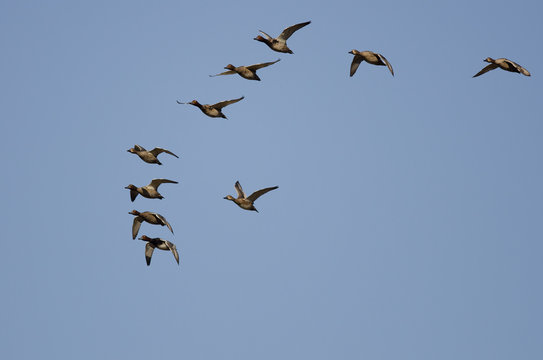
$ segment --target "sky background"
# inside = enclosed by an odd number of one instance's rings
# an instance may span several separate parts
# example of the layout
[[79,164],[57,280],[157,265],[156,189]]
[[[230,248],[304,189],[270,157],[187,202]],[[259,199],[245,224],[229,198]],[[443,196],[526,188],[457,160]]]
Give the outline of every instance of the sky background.
[[[325,3],[310,1],[260,3],[209,1],[6,1],[0,2],[2,155],[2,226],[3,260],[0,264],[0,348],[5,359],[192,359],[196,360],[357,359],[495,359],[543,359],[542,256],[543,191],[542,6],[541,1],[469,1],[336,1]],[[132,210],[160,212],[176,231],[143,223],[139,233],[174,241],[181,255],[180,267],[168,252],[156,250],[150,267],[145,266],[144,242],[131,240]],[[260,29],[276,37],[285,27],[308,20],[313,22],[287,40],[295,55],[277,53],[253,39]],[[248,194],[263,187],[280,186],[255,202],[260,213],[244,211],[222,197],[234,193],[236,179]],[[381,52],[396,70],[393,78],[386,68],[362,63],[353,78],[348,77],[352,49]],[[278,64],[259,70],[260,83],[235,76],[207,77],[223,71],[225,64],[246,65],[280,59]],[[126,185],[145,185],[155,177],[180,181],[160,186],[164,200],[138,198],[132,203]],[[507,57],[531,71],[531,78],[498,69],[473,79],[488,57]],[[223,109],[229,120],[208,118],[195,107],[175,104],[177,100],[211,104],[244,95],[246,99]],[[125,151],[135,144],[170,149],[181,158],[161,154],[162,166],[147,164]]]

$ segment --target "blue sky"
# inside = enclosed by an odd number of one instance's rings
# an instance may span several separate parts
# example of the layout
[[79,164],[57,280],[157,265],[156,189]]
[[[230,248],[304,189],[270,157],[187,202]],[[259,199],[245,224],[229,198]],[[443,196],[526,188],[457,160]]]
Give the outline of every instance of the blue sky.
[[[154,358],[215,359],[540,359],[543,355],[542,229],[543,203],[541,67],[542,4],[535,1],[488,1],[290,2],[263,3],[104,1],[1,2],[0,7],[3,146],[3,244],[0,348],[9,359],[145,359]],[[156,250],[150,268],[145,265],[144,242],[131,240],[132,210],[161,212],[175,230],[143,224],[139,234],[168,239],[178,247],[182,264],[177,267],[171,254]],[[287,41],[295,55],[276,53],[254,39],[260,29],[276,37],[288,25],[312,20]],[[234,181],[239,180],[247,193],[267,186],[280,186],[256,201],[259,213],[244,211],[222,197],[234,193]],[[262,82],[248,81],[237,76],[207,77],[222,71],[225,64],[246,65],[280,59],[279,63],[259,71]],[[362,63],[354,77],[348,77],[352,49],[381,52],[394,67],[394,78],[386,68]],[[131,204],[126,184],[145,185],[155,177],[180,181],[160,186],[165,200],[138,199]],[[487,56],[513,59],[533,73],[530,78],[497,69],[473,80]],[[212,103],[244,96],[245,100],[224,109],[229,120],[208,118],[193,106],[175,104],[176,100]],[[134,145],[167,147],[181,158],[161,155],[162,166],[147,164],[125,151]]]

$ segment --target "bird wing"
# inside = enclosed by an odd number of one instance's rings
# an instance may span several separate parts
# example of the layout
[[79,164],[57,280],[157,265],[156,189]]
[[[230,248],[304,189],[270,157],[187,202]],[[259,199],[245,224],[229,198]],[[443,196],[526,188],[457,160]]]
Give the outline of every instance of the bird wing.
[[277,38],[277,40],[282,41],[286,41],[294,32],[311,23],[311,20],[307,22],[301,23],[294,25],[291,26],[283,30],[283,31]]
[[172,252],[175,259],[179,266],[179,255],[177,250],[175,244],[172,243],[168,241],[165,241],[166,244],[170,251]]
[[483,69],[473,76],[473,77],[477,77],[489,71],[497,68],[499,66],[493,63],[492,63],[483,68]]
[[135,216],[137,217],[134,217],[132,229],[132,235],[133,239],[135,239],[138,233],[143,219],[139,216]]
[[278,186],[276,186],[272,187],[266,188],[256,191],[246,198],[252,202],[253,202],[261,196],[266,193],[272,190],[274,190],[278,188]]
[[155,246],[154,244],[148,242],[147,244],[146,242],[145,252],[145,256],[148,267],[149,266],[151,262],[151,260]]
[[245,98],[243,96],[237,99],[223,101],[215,104],[211,105],[212,107],[219,110],[226,106],[240,101]]
[[177,184],[179,182],[175,181],[166,179],[153,179],[149,185],[150,186],[156,189],[158,189],[159,185],[163,183],[173,183]]
[[267,39],[268,40],[272,40],[273,38],[269,35],[263,31],[261,30],[258,31],[263,34]]
[[154,215],[162,222],[162,224],[167,226],[172,233],[172,234],[174,233],[172,228],[171,226],[164,216],[155,213]]
[[526,76],[531,76],[531,75],[528,70],[525,69],[525,68],[518,64],[510,60],[506,59],[505,61],[506,61],[514,67],[521,73]]
[[161,148],[155,148],[149,152],[155,156],[155,157],[159,155],[160,153],[164,152],[171,155],[177,157],[175,158],[180,158],[172,152],[168,150]]
[[137,144],[135,146],[134,144],[134,149],[137,151],[146,151],[145,148]]
[[232,70],[230,70],[214,75],[210,75],[208,76],[213,77],[223,75],[228,75],[235,74],[236,72]]
[[382,55],[381,54],[377,54],[381,60],[381,61],[385,63],[392,75],[394,76],[394,72],[392,67],[391,65],[386,58]]
[[134,201],[138,195],[138,192],[136,190],[130,189],[130,197],[132,202],[134,202]]
[[246,67],[248,69],[252,71],[255,71],[261,68],[266,67],[273,64],[274,64],[281,60],[279,58],[278,60],[271,62],[262,63],[258,64],[251,65]]
[[240,185],[239,181],[236,181],[235,186],[235,187],[238,197],[237,197],[238,199],[243,198],[243,199],[246,198],[246,197],[241,185]]
[[350,76],[352,77],[356,72],[361,62],[363,61],[363,57],[360,55],[354,55],[354,57],[351,64],[350,71]]

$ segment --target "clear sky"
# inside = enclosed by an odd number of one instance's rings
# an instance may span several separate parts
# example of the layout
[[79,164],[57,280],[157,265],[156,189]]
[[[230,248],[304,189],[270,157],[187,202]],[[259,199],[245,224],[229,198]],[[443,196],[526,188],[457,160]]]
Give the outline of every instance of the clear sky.
[[[499,360],[543,358],[542,224],[543,216],[543,92],[542,1],[276,1],[269,3],[209,1],[6,1],[0,2],[2,154],[2,233],[0,348],[5,359],[110,359],[273,360],[282,359]],[[156,250],[150,267],[145,266],[144,242],[131,239],[132,210],[161,212],[175,229],[142,224],[140,234],[174,241],[182,257],[179,267],[170,253]],[[276,37],[286,26],[312,20],[287,41],[294,54],[279,54],[253,39],[260,29]],[[244,211],[222,197],[234,193],[234,181],[239,180],[247,193],[269,186],[280,186],[254,203],[260,212]],[[386,68],[362,63],[354,77],[348,77],[352,49],[381,52],[394,67],[394,78]],[[246,65],[279,59],[278,63],[258,71],[262,81],[249,81],[236,76],[207,77],[222,71],[227,64]],[[127,184],[144,185],[155,177],[180,181],[160,186],[164,200],[138,198],[130,203]],[[530,70],[531,78],[497,69],[474,79],[487,57],[507,57]],[[223,109],[229,120],[208,118],[193,106],[176,104],[176,100],[213,103],[242,96],[246,99]],[[165,147],[181,157],[160,156],[163,166],[147,164],[125,151],[134,145]]]

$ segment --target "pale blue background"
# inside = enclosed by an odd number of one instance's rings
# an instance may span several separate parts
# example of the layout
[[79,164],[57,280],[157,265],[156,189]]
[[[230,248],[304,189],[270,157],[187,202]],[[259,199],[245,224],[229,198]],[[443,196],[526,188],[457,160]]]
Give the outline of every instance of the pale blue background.
[[[313,1],[235,2],[213,1],[4,1],[0,4],[2,157],[2,234],[0,348],[4,359],[313,359],[491,359],[543,359],[542,224],[543,216],[542,1]],[[157,211],[167,217],[176,232],[144,223],[139,233],[166,238],[178,246],[182,263],[178,268],[171,254],[156,250],[151,267],[145,265],[143,242],[131,240],[132,209]],[[253,39],[261,29],[275,36],[289,25],[308,20],[313,22],[288,40],[295,55],[278,54]],[[265,186],[280,186],[255,202],[260,213],[244,211],[221,198],[232,193],[237,179],[248,193]],[[348,76],[352,48],[380,52],[394,65],[395,78],[384,68],[362,63],[354,78]],[[261,83],[234,76],[209,78],[229,63],[245,65],[277,59],[281,62],[259,71]],[[165,200],[129,199],[126,184],[144,185],[157,176],[181,181],[178,185],[165,184],[160,188]],[[511,58],[532,72],[532,78],[496,70],[474,79],[487,56]],[[208,118],[194,107],[176,104],[176,99],[211,103],[246,95],[245,100],[224,109],[229,120]],[[146,164],[125,151],[136,143],[148,148],[162,146],[180,155],[180,159],[161,154],[162,166]]]

